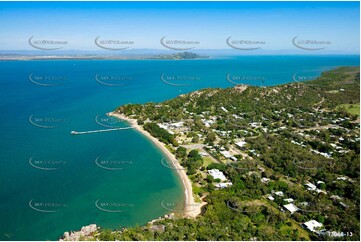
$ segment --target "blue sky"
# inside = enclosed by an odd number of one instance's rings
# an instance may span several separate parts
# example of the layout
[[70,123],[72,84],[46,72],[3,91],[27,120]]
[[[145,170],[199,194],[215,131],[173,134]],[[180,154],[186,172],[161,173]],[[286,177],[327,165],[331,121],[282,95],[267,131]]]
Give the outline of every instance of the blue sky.
[[229,49],[225,42],[227,37],[232,36],[237,39],[258,40],[267,42],[262,48],[274,51],[294,49],[292,38],[296,36],[308,39],[332,41],[327,48],[332,51],[350,53],[359,53],[360,38],[359,7],[359,2],[37,2],[33,3],[25,2],[0,2],[0,42],[2,50],[32,50],[27,41],[30,37],[69,41],[66,49],[83,50],[98,50],[93,40],[98,36],[108,39],[134,40],[134,48],[139,49],[145,48],[162,49],[160,38],[167,36],[166,38],[199,41],[197,48],[206,49]]

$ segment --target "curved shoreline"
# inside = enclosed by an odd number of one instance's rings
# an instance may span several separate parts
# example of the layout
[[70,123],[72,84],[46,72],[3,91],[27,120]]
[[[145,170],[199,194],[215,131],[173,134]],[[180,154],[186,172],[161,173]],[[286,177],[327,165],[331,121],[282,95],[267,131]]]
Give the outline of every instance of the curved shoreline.
[[106,114],[109,116],[115,117],[119,119],[127,122],[138,131],[144,135],[154,143],[167,157],[173,164],[176,169],[178,174],[182,181],[184,189],[185,197],[185,205],[183,214],[187,217],[195,218],[197,216],[201,213],[201,203],[195,203],[193,193],[192,184],[185,171],[185,168],[182,167],[177,160],[174,154],[173,154],[166,148],[164,144],[154,137],[148,132],[141,127],[141,126],[137,124],[137,119],[132,119],[124,115],[114,112],[110,112]]

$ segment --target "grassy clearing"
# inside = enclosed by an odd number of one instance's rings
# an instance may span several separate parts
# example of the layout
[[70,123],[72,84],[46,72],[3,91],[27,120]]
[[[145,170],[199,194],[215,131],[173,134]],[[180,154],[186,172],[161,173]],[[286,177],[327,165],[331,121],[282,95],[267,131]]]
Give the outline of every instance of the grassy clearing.
[[213,163],[213,159],[209,157],[203,157],[203,162],[204,162],[203,166],[206,167],[210,164]]
[[337,106],[337,109],[344,109],[349,113],[351,114],[360,116],[360,104],[342,104]]

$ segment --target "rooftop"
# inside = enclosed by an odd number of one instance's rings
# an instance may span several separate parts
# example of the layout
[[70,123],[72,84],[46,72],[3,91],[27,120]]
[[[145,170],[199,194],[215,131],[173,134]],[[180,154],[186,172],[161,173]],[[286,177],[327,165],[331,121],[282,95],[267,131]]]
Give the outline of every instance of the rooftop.
[[213,170],[209,170],[208,173],[215,179],[220,179],[222,181],[227,180],[224,174],[222,173],[224,172],[222,172],[217,169],[211,169]]
[[292,213],[297,211],[300,209],[297,207],[292,203],[289,204],[284,205],[284,207]]
[[306,228],[313,232],[315,231],[315,228],[321,227],[323,226],[321,222],[320,224],[319,222],[315,220],[311,220],[306,222],[305,221],[304,225]]

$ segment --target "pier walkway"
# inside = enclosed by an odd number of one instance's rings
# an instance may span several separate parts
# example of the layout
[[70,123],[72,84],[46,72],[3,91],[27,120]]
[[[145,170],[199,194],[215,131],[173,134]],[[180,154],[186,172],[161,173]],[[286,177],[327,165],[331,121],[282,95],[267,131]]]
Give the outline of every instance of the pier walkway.
[[107,132],[119,130],[125,130],[135,128],[133,127],[125,127],[123,128],[115,128],[109,129],[99,130],[83,131],[77,132],[79,131],[71,131],[71,134],[74,135],[89,134],[94,133]]

